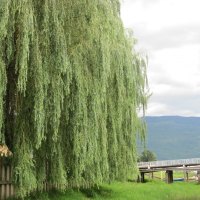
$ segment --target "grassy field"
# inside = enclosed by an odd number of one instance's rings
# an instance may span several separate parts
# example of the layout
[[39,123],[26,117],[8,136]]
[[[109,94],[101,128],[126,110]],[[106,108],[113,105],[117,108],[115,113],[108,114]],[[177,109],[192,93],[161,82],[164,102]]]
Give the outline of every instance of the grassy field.
[[200,200],[200,185],[193,183],[174,183],[169,185],[163,182],[159,181],[151,181],[153,182],[141,183],[134,183],[130,182],[122,183],[114,183],[110,185],[105,185],[99,188],[100,189],[86,190],[76,191],[70,190],[64,193],[55,192],[55,191],[48,194],[46,193],[38,194],[30,198],[26,198],[26,200],[68,200],[66,199],[75,200],[86,200],[91,199],[98,200],[102,199],[119,200]]

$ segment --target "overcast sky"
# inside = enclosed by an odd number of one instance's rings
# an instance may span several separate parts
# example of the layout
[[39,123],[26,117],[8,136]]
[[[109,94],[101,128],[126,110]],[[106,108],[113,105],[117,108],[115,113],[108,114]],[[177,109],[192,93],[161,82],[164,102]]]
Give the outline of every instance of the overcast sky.
[[133,29],[134,35],[138,41],[137,48],[140,52],[147,54],[149,59],[148,74],[149,85],[150,89],[153,94],[149,102],[147,113],[147,115],[170,115],[193,116],[200,116],[200,0],[123,0],[122,5],[121,16],[124,23],[125,27]]

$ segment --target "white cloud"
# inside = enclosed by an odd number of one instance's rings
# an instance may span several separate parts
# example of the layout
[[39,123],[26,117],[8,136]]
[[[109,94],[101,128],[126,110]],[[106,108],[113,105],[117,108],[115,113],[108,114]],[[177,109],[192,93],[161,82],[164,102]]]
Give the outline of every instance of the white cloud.
[[200,32],[200,14],[199,10],[200,4],[199,0],[146,0],[124,0],[122,4],[122,18],[126,27],[134,29],[135,36],[138,40],[137,50],[144,51],[148,54],[149,59],[148,76],[150,88],[153,93],[151,100],[150,98],[149,108],[147,112],[148,115],[187,115],[200,116]]

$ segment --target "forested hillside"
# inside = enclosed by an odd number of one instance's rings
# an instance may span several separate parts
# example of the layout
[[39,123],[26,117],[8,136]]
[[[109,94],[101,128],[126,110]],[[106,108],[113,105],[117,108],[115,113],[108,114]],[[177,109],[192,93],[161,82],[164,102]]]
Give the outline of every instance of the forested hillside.
[[178,159],[187,158],[200,157],[200,117],[190,117],[168,116],[163,116],[161,117],[146,117],[147,127],[148,132],[147,139],[147,147],[151,150],[157,154],[157,159]]

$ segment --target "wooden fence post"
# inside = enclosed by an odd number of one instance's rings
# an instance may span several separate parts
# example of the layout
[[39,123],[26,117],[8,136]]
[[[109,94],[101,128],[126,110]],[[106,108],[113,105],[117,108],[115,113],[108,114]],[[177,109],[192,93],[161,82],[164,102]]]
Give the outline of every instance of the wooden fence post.
[[200,171],[198,169],[197,174],[197,179],[199,185],[200,183]]
[[144,183],[145,181],[145,173],[143,172],[141,172],[141,183]]
[[166,173],[166,183],[171,184],[169,183],[173,183],[173,171],[171,170],[167,170]]

